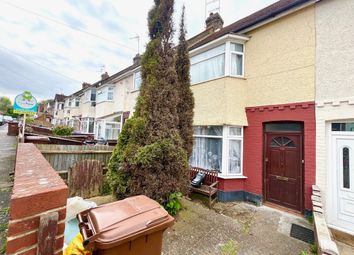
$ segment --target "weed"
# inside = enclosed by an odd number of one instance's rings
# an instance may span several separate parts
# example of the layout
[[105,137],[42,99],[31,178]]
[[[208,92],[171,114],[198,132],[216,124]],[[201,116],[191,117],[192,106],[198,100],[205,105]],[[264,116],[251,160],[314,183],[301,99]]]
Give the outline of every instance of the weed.
[[0,214],[7,215],[9,214],[9,209],[11,208],[7,207],[2,208],[0,210]]
[[301,255],[311,255],[309,253],[305,251],[302,251],[298,254]]
[[221,254],[224,255],[237,255],[238,242],[237,244],[237,242],[233,240],[229,240],[228,242],[221,247]]
[[311,243],[310,247],[312,254],[317,254],[318,248],[318,244],[316,243],[312,244]]
[[8,224],[7,223],[4,223],[0,224],[0,232],[5,232],[6,229],[7,231]]
[[313,215],[309,215],[306,217],[308,222],[310,223],[308,224],[313,224],[314,220],[314,219]]
[[182,206],[180,200],[182,197],[182,193],[180,192],[174,192],[169,195],[169,199],[167,203],[164,206],[165,209],[173,216],[175,216],[182,208]]
[[6,242],[5,239],[0,248],[0,254],[5,254],[6,250]]

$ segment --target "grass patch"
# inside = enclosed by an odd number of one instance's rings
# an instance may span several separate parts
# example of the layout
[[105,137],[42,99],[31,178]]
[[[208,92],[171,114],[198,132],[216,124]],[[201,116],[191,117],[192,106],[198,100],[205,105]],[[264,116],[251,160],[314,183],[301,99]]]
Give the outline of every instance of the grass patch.
[[233,240],[229,240],[228,242],[221,247],[221,254],[224,255],[237,255],[238,244],[237,242]]

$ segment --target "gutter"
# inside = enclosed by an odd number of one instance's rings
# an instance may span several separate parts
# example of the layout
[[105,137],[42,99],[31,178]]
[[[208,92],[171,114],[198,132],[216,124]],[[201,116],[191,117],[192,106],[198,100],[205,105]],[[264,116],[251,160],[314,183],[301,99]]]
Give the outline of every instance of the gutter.
[[286,7],[276,11],[270,13],[265,17],[252,23],[240,28],[233,32],[242,33],[246,33],[257,28],[281,18],[297,11],[305,8],[318,2],[323,1],[321,0],[314,0],[310,1],[304,0],[302,2],[298,2]]

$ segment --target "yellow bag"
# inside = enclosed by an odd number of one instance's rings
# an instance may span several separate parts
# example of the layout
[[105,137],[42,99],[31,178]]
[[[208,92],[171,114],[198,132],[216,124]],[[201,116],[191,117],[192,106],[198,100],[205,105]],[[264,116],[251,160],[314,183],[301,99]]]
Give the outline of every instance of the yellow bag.
[[65,250],[64,253],[64,255],[92,255],[91,251],[85,249],[83,245],[83,238],[81,234],[80,233],[76,235],[76,236],[71,242]]

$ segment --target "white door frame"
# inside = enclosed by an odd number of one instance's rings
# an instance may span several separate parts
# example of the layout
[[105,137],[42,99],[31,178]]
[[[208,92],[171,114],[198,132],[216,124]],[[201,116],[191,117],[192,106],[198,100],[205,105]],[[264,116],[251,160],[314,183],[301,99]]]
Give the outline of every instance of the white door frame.
[[[328,140],[327,167],[328,171],[327,180],[327,187],[328,187],[326,192],[327,196],[327,204],[326,208],[327,208],[326,214],[327,214],[328,225],[332,228],[349,234],[354,235],[354,231],[348,230],[336,225],[336,221],[338,206],[337,207],[338,197],[338,183],[337,162],[337,155],[338,155],[337,151],[336,140],[339,139],[354,139],[354,132],[338,131],[331,131],[332,121],[328,125],[329,135]],[[334,121],[343,123],[349,121]]]

